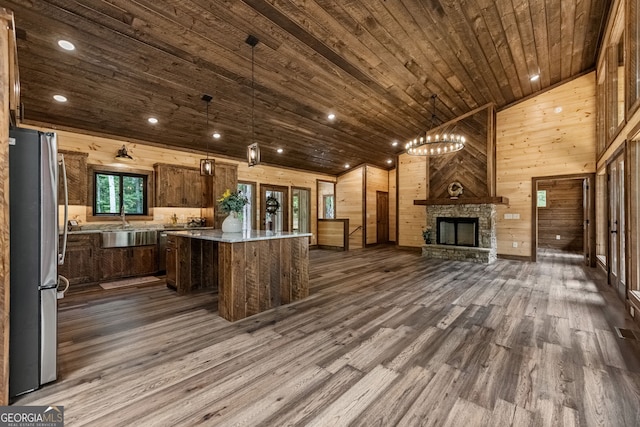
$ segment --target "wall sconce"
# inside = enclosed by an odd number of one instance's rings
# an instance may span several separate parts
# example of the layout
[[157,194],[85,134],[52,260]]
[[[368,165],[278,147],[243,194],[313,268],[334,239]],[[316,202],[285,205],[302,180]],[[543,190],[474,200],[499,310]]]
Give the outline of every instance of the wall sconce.
[[127,149],[125,145],[123,145],[118,151],[116,156],[115,157],[116,160],[121,161],[125,161],[129,162],[134,160],[128,153]]
[[256,165],[260,163],[260,150],[258,144],[259,143],[253,143],[247,147],[247,156],[248,166],[251,167]]

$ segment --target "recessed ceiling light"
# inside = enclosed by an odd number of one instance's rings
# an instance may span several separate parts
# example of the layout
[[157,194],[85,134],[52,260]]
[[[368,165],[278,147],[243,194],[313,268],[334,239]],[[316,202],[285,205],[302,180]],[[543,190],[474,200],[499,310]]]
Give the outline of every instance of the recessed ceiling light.
[[391,164],[393,162],[392,159],[388,159],[386,162],[388,163],[386,164]]
[[347,169],[351,166],[348,164],[346,164],[344,165],[345,169]]
[[154,117],[150,117],[147,119],[150,124],[156,124],[158,123],[158,119]]
[[277,151],[277,153],[283,153],[284,150],[281,148],[279,148],[275,151]]
[[530,81],[537,81],[539,78],[540,77],[539,74],[535,74],[530,77]]
[[560,106],[559,106],[555,108],[554,111],[557,114],[562,112],[563,110],[564,109]]
[[53,99],[58,102],[62,103],[67,102],[67,98],[66,97],[62,95],[57,94],[53,96]]
[[72,43],[66,40],[62,40],[62,39],[58,41],[58,45],[63,49],[68,51],[72,51],[75,50],[75,45]]
[[214,139],[219,139],[221,138],[221,134],[218,132],[214,132],[213,135],[212,135]]
[[396,147],[398,145],[398,141],[393,141],[391,145],[394,147]]
[[331,114],[328,114],[327,118],[330,120],[334,120],[336,117],[337,116],[333,113],[329,113]]

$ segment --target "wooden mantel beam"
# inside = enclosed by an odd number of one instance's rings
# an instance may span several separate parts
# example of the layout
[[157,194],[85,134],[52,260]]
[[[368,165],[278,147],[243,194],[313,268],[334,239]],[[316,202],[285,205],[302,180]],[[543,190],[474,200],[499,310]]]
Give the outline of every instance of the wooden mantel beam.
[[499,204],[508,205],[509,201],[507,197],[499,196],[497,197],[488,197],[470,198],[454,199],[446,198],[442,198],[423,200],[414,200],[413,204],[426,206],[433,205],[447,205],[470,204]]

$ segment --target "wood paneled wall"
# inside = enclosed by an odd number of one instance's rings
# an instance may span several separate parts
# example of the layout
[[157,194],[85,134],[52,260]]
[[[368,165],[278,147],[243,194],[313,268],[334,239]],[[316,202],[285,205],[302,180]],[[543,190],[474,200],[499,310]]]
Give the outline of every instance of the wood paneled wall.
[[363,240],[364,232],[363,228],[364,198],[364,188],[365,166],[360,166],[338,177],[336,187],[336,219],[349,219],[349,249],[358,249],[363,247]]
[[373,244],[377,243],[377,191],[385,192],[389,193],[389,188],[388,171],[368,165],[366,167],[366,240],[366,244]]
[[407,247],[421,247],[424,243],[422,236],[422,230],[426,225],[426,210],[424,206],[414,206],[413,200],[423,200],[427,198],[428,190],[428,185],[426,169],[426,158],[410,156],[406,154],[403,154],[398,157],[397,178],[398,195],[397,204],[397,228],[398,232],[396,240],[397,245]]
[[[596,147],[595,126],[595,73],[590,73],[497,113],[497,195],[509,197],[510,206],[499,206],[497,228],[498,254],[531,257],[532,201],[532,177],[557,176],[595,172]],[[503,219],[506,213],[519,214],[519,219]],[[513,242],[517,243],[517,248],[513,248]]]
[[9,102],[10,84],[9,59],[12,54],[10,39],[13,35],[13,31],[8,31],[9,28],[13,29],[13,15],[4,8],[0,8],[0,406],[8,406],[9,346],[9,312],[10,270],[9,227],[9,151],[8,134],[10,121]]
[[567,179],[563,180],[538,181],[538,191],[546,191],[546,207],[538,207],[538,236],[537,243],[539,248],[547,248],[575,252],[582,252],[584,243],[584,232],[583,183],[583,179]]
[[[68,151],[88,153],[87,163],[101,165],[144,170],[153,170],[153,165],[157,163],[164,163],[199,168],[199,162],[204,153],[182,151],[136,142],[130,142],[53,129],[58,135],[59,148]],[[254,182],[258,185],[257,190],[261,184],[267,184],[302,187],[311,189],[311,231],[313,235],[311,245],[315,244],[317,229],[316,179],[335,182],[334,176],[289,169],[284,169],[261,165],[249,168],[246,163],[227,159],[215,158],[216,162],[238,165],[238,179],[242,181]],[[131,163],[118,163],[115,159],[116,152],[125,143],[129,153],[135,160]],[[184,208],[182,216],[194,216],[191,208]],[[256,205],[256,213],[260,205],[259,194],[257,194]],[[167,222],[164,217],[160,222]],[[40,129],[50,131],[51,129]]]
[[389,239],[392,243],[397,241],[396,229],[397,231],[397,180],[396,182],[397,174],[397,169],[395,168],[388,172],[389,200]]

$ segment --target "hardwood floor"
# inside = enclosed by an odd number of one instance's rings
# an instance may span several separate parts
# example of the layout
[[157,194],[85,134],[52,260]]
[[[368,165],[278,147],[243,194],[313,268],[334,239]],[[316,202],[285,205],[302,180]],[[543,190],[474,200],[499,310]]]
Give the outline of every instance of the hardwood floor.
[[97,288],[77,290],[59,303],[59,381],[19,399],[15,404],[64,405],[67,426],[147,426],[228,425],[393,426],[441,425],[460,426],[541,426],[545,425],[640,426],[640,342],[618,339],[613,326],[635,329],[619,301],[597,270],[582,267],[578,258],[543,253],[537,264],[504,260],[488,265],[425,259],[416,253],[384,247],[347,252],[311,251],[311,297],[232,324],[217,316],[215,295],[204,293],[179,296],[160,283],[107,291]]

